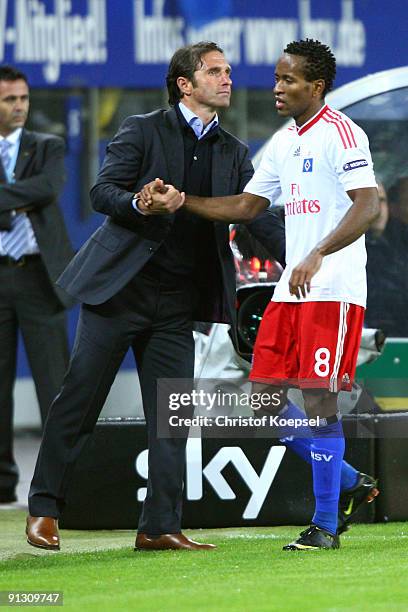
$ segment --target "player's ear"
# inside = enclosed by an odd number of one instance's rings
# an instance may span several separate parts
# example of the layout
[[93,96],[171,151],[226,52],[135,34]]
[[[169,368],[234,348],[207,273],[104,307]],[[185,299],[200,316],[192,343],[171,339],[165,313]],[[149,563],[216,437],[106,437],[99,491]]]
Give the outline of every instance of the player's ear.
[[314,97],[318,97],[323,98],[323,94],[325,87],[325,83],[324,79],[317,79],[313,81],[313,93]]

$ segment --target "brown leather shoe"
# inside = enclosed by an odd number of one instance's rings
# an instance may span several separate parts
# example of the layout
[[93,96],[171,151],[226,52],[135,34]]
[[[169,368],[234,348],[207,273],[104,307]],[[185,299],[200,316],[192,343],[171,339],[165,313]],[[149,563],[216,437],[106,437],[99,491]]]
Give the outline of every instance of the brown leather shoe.
[[29,515],[27,518],[26,534],[28,543],[33,546],[45,549],[54,550],[60,550],[60,543],[58,529],[58,523],[57,519],[50,517],[33,517]]
[[138,533],[136,538],[135,547],[135,551],[146,550],[213,550],[217,547],[212,544],[204,544],[196,542],[188,538],[181,533],[171,534],[163,534],[157,537],[150,537],[146,534],[142,533]]

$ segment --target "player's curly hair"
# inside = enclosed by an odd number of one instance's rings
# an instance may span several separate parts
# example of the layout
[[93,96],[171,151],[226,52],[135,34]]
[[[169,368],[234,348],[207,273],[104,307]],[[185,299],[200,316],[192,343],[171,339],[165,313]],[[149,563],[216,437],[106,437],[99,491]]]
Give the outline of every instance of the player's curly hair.
[[316,40],[306,38],[305,40],[295,41],[288,44],[284,50],[284,53],[301,56],[305,58],[304,75],[307,81],[311,81],[321,79],[325,80],[325,88],[323,92],[323,98],[332,89],[336,73],[336,60],[332,52],[329,47]]

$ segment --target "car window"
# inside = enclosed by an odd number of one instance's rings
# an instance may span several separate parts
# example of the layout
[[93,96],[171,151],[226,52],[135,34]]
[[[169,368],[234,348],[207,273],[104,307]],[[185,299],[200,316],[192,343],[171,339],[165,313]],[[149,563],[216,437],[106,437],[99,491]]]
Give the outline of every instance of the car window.
[[381,202],[381,215],[366,234],[368,295],[366,317],[366,326],[382,328],[390,337],[408,337],[408,86],[394,91],[387,91],[341,109],[365,130],[369,138],[379,190]]

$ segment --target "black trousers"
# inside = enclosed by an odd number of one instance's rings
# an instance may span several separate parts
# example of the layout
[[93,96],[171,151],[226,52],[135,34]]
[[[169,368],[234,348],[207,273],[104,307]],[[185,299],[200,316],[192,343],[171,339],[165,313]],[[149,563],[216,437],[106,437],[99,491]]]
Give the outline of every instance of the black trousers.
[[30,515],[59,517],[64,506],[73,469],[82,449],[92,433],[118,369],[128,348],[132,347],[137,364],[148,431],[149,467],[147,493],[139,523],[139,531],[150,534],[173,533],[179,532],[181,527],[181,505],[185,460],[186,438],[166,439],[157,437],[157,378],[192,378],[194,369],[194,346],[192,332],[192,294],[189,286],[172,286],[138,274],[117,296],[99,306],[82,306],[74,348],[62,389],[50,409],[29,495]]
[[59,390],[68,364],[69,353],[66,329],[65,311],[53,290],[45,268],[40,258],[28,258],[26,263],[20,267],[0,263],[0,493],[14,490],[18,480],[18,472],[13,453],[13,390],[16,374],[18,330],[21,330],[25,347],[35,386],[43,424],[46,418],[49,407]]

